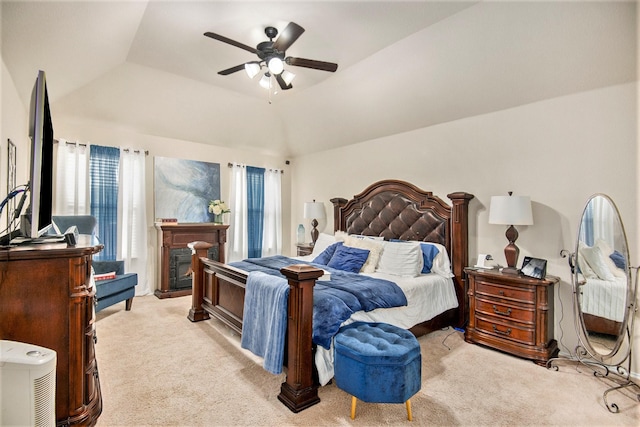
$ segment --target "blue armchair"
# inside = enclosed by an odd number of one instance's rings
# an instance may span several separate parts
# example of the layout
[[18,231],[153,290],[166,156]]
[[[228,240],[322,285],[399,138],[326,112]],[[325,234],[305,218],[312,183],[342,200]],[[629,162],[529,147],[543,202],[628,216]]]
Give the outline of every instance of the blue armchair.
[[[94,260],[92,263],[95,274],[115,272],[116,278],[96,281],[96,299],[97,303],[96,312],[122,301],[125,301],[125,310],[129,311],[131,308],[136,286],[138,281],[137,273],[125,273],[124,268],[124,261],[120,260],[108,260],[102,261]],[[84,234],[95,235],[97,225],[97,221],[95,217],[88,215],[80,215],[78,216],[53,216],[52,218],[58,229],[63,233],[71,226],[75,225],[78,229],[78,234]]]

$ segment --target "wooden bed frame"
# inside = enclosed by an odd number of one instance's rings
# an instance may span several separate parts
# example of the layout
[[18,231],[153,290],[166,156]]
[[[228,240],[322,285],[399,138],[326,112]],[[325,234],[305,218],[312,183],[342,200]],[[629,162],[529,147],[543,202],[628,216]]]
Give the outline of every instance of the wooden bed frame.
[[[428,321],[415,326],[410,330],[417,336],[448,326],[463,327],[467,318],[467,308],[466,283],[463,270],[468,264],[468,203],[474,196],[463,191],[446,195],[452,202],[451,207],[441,199],[406,182],[397,180],[384,180],[373,184],[350,200],[340,198],[330,199],[334,205],[334,229],[349,233],[383,237],[389,239],[413,240],[438,243],[444,245],[449,253],[459,307],[445,312]],[[312,334],[313,288],[316,279],[323,275],[323,271],[305,264],[297,264],[282,269],[281,273],[288,279],[290,290],[288,306],[288,325],[285,354],[287,370],[286,381],[282,385],[278,399],[294,412],[299,412],[319,402],[318,385],[314,371]],[[247,273],[222,263],[206,259],[206,251],[211,245],[205,242],[193,242],[188,245],[192,252],[192,305],[188,317],[193,322],[204,320],[214,316],[238,333],[242,334],[242,320]]]

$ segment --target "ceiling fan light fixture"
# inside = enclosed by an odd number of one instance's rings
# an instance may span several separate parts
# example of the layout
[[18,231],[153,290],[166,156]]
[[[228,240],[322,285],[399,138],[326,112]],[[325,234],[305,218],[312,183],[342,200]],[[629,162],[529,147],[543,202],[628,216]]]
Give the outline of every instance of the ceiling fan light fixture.
[[269,73],[265,73],[262,77],[260,81],[259,80],[259,85],[265,89],[270,89],[271,87],[271,80],[270,75]]
[[281,76],[286,85],[290,85],[293,80],[296,76],[297,75],[293,73],[288,71],[289,70],[283,70]]
[[272,58],[268,60],[267,67],[268,65],[269,70],[272,74],[277,75],[282,73],[284,69],[284,65],[282,60],[278,57],[272,57]]
[[250,63],[246,63],[245,66],[244,64],[245,70],[249,78],[252,79],[259,73],[261,68],[259,64],[254,62]]

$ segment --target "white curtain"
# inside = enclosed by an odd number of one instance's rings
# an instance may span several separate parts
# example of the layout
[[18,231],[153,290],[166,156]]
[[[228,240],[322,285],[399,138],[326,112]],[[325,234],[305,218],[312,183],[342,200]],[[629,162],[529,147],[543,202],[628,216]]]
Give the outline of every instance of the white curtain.
[[90,215],[89,180],[88,168],[89,160],[89,148],[88,144],[70,143],[61,138],[57,146],[57,156],[56,179],[54,215]]
[[247,226],[248,222],[247,193],[246,165],[233,163],[232,167],[230,183],[230,194],[229,207],[231,211],[230,216],[229,238],[228,241],[227,262],[239,261],[248,258]]
[[138,273],[138,284],[136,288],[136,296],[150,294],[152,291],[147,277],[154,277],[148,272],[149,266],[147,255],[150,250],[147,243],[146,197],[145,172],[145,153],[131,150],[120,149],[118,212],[118,234],[119,238],[118,259],[124,260],[125,272]]
[[264,182],[264,211],[263,234],[263,243],[262,256],[264,257],[282,254],[282,220],[281,197],[281,171],[276,169],[269,169],[265,171]]

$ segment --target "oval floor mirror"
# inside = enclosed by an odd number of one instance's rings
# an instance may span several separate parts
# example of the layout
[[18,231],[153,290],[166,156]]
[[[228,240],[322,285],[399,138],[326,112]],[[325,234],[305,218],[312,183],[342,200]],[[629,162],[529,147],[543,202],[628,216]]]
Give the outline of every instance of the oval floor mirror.
[[[574,354],[568,360],[582,364],[591,368],[595,376],[612,379],[613,384],[603,395],[606,407],[612,412],[619,412],[617,403],[609,403],[608,395],[611,391],[634,387],[636,391],[635,397],[640,402],[640,386],[631,380],[631,369],[634,319],[635,315],[638,274],[638,268],[630,266],[629,250],[623,224],[615,203],[605,194],[597,194],[590,197],[585,206],[580,223],[574,252],[563,251],[562,256],[568,256],[572,275],[574,316],[578,343]],[[558,370],[560,361],[568,361],[564,358],[555,358],[548,361],[548,367]]]

